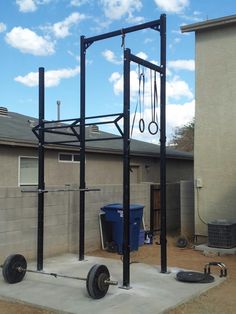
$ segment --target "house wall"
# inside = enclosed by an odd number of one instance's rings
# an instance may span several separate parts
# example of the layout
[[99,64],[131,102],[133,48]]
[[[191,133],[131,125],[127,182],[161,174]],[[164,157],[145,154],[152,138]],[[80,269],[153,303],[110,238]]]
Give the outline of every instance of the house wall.
[[[19,182],[18,183],[19,169],[19,156],[26,156],[37,157],[37,150],[32,148],[18,147],[11,147],[0,145],[0,161],[1,165],[5,165],[0,168],[0,187],[17,187]],[[78,183],[79,177],[79,163],[72,163],[58,162],[58,151],[50,150],[52,151],[46,151],[45,156],[45,180],[46,184],[51,185],[74,184]]]
[[207,235],[207,223],[215,219],[236,219],[236,186],[235,182],[236,174],[236,142],[235,138],[236,130],[236,125],[235,121],[236,113],[236,107],[235,103],[236,95],[236,60],[235,56],[236,48],[236,26],[224,26],[222,23],[222,27],[209,30],[203,30],[196,33],[196,108],[195,113],[196,117],[195,128],[194,169],[195,179],[195,234],[203,235]]
[[[87,153],[86,156],[86,182],[88,186],[96,184],[121,184],[123,180],[123,163],[122,156],[113,154]],[[51,150],[47,150],[45,154],[45,181],[46,185],[56,185],[79,184],[80,165],[78,163],[58,162],[58,153],[64,151]],[[11,147],[0,145],[0,163],[5,166],[0,168],[0,186],[5,187],[14,187],[18,186],[19,156],[33,156],[37,157],[37,150],[33,148],[15,147]],[[133,156],[130,161],[132,171],[131,174],[131,183],[150,182],[158,182],[159,180],[160,167],[159,160],[152,158]],[[193,172],[193,160],[167,159],[167,182],[178,182],[181,180],[192,180]]]

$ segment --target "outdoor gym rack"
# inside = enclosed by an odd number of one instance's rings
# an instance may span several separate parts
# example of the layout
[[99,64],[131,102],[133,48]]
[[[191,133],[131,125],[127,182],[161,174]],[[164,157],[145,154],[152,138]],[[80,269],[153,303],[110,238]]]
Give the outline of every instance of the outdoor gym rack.
[[[130,176],[129,172],[130,166],[130,110],[129,106],[130,100],[130,81],[129,77],[130,65],[126,59],[128,55],[128,50],[124,50],[124,77],[126,81],[124,84],[123,109],[122,113],[101,116],[85,117],[86,99],[85,95],[86,89],[85,83],[86,73],[86,51],[94,42],[117,36],[122,36],[123,42],[125,34],[145,29],[150,28],[160,33],[160,65],[156,66],[144,60],[132,55],[132,61],[148,67],[154,67],[154,70],[160,72],[160,82],[161,86],[160,93],[160,192],[161,214],[161,232],[160,236],[161,252],[161,272],[166,274],[167,270],[166,237],[166,86],[166,17],[163,13],[158,20],[87,38],[84,36],[80,36],[80,118],[54,121],[45,121],[44,108],[44,68],[39,68],[39,124],[32,129],[38,139],[38,162],[39,167],[38,186],[38,190],[45,191],[44,174],[44,148],[46,144],[57,144],[75,146],[73,143],[78,142],[80,149],[80,206],[79,219],[80,223],[79,240],[79,260],[84,260],[85,224],[85,194],[86,190],[85,173],[85,144],[87,140],[94,141],[98,140],[123,139],[123,206],[124,218],[123,241],[124,245],[123,252],[123,288],[129,289],[130,285],[130,258],[129,231],[130,227],[129,223],[130,193]],[[37,254],[37,270],[43,270],[43,244],[44,222],[44,193],[38,193],[38,231]],[[86,139],[85,132],[85,127],[94,124],[103,124],[112,123],[117,129],[120,135],[108,138],[90,139]],[[45,133],[53,133],[65,136],[65,140],[59,141],[45,140]],[[112,118],[109,122],[100,122],[103,117]],[[118,122],[123,118],[123,130],[119,127]],[[89,119],[97,119],[98,122],[89,123]],[[74,136],[76,140],[68,138]],[[63,128],[67,130],[70,129],[68,133]],[[60,123],[66,123],[65,126]]]

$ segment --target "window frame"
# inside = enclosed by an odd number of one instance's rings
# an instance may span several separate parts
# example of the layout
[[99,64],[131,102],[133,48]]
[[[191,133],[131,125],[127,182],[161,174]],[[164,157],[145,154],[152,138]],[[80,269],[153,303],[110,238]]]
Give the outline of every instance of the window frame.
[[[59,152],[58,155],[58,162],[67,163],[80,163],[80,159],[79,161],[74,160],[74,156],[77,155],[79,155],[79,160],[80,158],[80,153],[69,153]],[[69,155],[71,156],[71,160],[61,160],[60,157],[62,155]]]
[[21,183],[21,160],[22,158],[27,159],[37,159],[38,161],[38,157],[36,156],[27,156],[22,155],[18,156],[18,185],[19,187],[24,186],[37,186],[38,184],[38,171],[37,174],[37,178],[36,183]]

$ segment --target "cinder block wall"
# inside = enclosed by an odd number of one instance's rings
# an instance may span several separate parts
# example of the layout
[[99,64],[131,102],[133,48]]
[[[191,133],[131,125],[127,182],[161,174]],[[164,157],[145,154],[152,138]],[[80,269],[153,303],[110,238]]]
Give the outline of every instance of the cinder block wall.
[[181,234],[186,236],[189,237],[193,237],[194,235],[194,185],[193,181],[180,181],[180,201],[181,213],[180,220],[181,230]]
[[[37,194],[22,192],[20,188],[0,188],[0,256],[1,258],[13,253],[22,253],[28,258],[33,258],[36,256],[37,238]],[[61,193],[49,193],[45,194],[45,219],[44,228],[45,242],[44,249],[45,255],[52,255],[68,251],[68,225],[70,209],[68,194],[63,192]]]
[[[28,259],[35,259],[37,246],[37,193],[22,192],[20,188],[0,188],[0,259],[2,263],[7,255],[14,253],[21,253]],[[44,256],[50,256],[67,252],[78,252],[79,246],[79,191],[71,192],[53,192],[45,193],[44,247]],[[99,185],[92,188],[99,188],[100,191],[86,193],[85,232],[85,243],[86,253],[96,249],[100,248],[100,238],[98,216],[101,207],[107,204],[112,203],[122,202],[123,189],[122,185]],[[145,215],[148,223],[149,212],[150,192],[150,184],[136,184],[131,186],[131,202],[145,205]],[[50,187],[50,189],[55,188],[65,188],[64,187]],[[71,186],[75,188],[79,186]]]
[[[37,193],[22,192],[20,188],[0,188],[0,262],[3,262],[7,255],[14,253],[18,253],[22,254],[28,259],[36,259],[37,241]],[[45,193],[45,209],[44,232],[44,256],[46,257],[68,252],[78,253],[79,249],[79,191],[68,191],[66,192],[53,192]],[[86,192],[85,225],[85,253],[88,253],[101,247],[99,224],[98,216],[101,208],[105,205],[112,203],[122,203],[123,195],[123,186],[119,184],[107,185],[101,185],[91,186],[91,188],[97,188],[101,191]],[[179,184],[167,184],[167,231],[173,230],[179,227],[180,211]],[[150,187],[151,183],[131,184],[131,203],[140,204],[144,205],[144,219],[147,230],[149,229],[150,201]],[[50,186],[50,189],[61,189],[66,186],[55,187]],[[73,188],[78,188],[77,184],[70,187]]]
[[[91,186],[91,188],[98,188],[101,190],[96,192],[87,192],[86,195],[85,229],[85,241],[86,253],[100,248],[101,244],[99,226],[99,217],[100,209],[105,205],[113,203],[122,203],[123,199],[123,186],[119,184],[112,185],[101,185]],[[130,193],[131,197],[130,201],[131,203],[140,204],[144,205],[144,210],[145,224],[149,226],[150,197],[150,183],[144,183],[142,184],[132,184]],[[68,233],[70,238],[69,245],[69,252],[78,252],[79,227],[78,210],[75,206],[71,206],[72,211],[70,219],[69,228],[72,231]]]
[[166,185],[166,212],[167,228],[167,232],[176,232],[180,227],[180,187],[179,183],[171,183]]

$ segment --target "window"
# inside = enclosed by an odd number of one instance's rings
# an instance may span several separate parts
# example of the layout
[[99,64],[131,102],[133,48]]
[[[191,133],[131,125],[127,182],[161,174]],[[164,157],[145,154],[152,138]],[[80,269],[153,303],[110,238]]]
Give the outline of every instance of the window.
[[59,157],[58,158],[59,162],[67,162],[76,163],[80,162],[80,156],[79,154],[67,153],[59,153]]
[[36,157],[26,157],[20,156],[19,159],[19,184],[20,186],[25,185],[37,185],[38,183],[38,158]]

